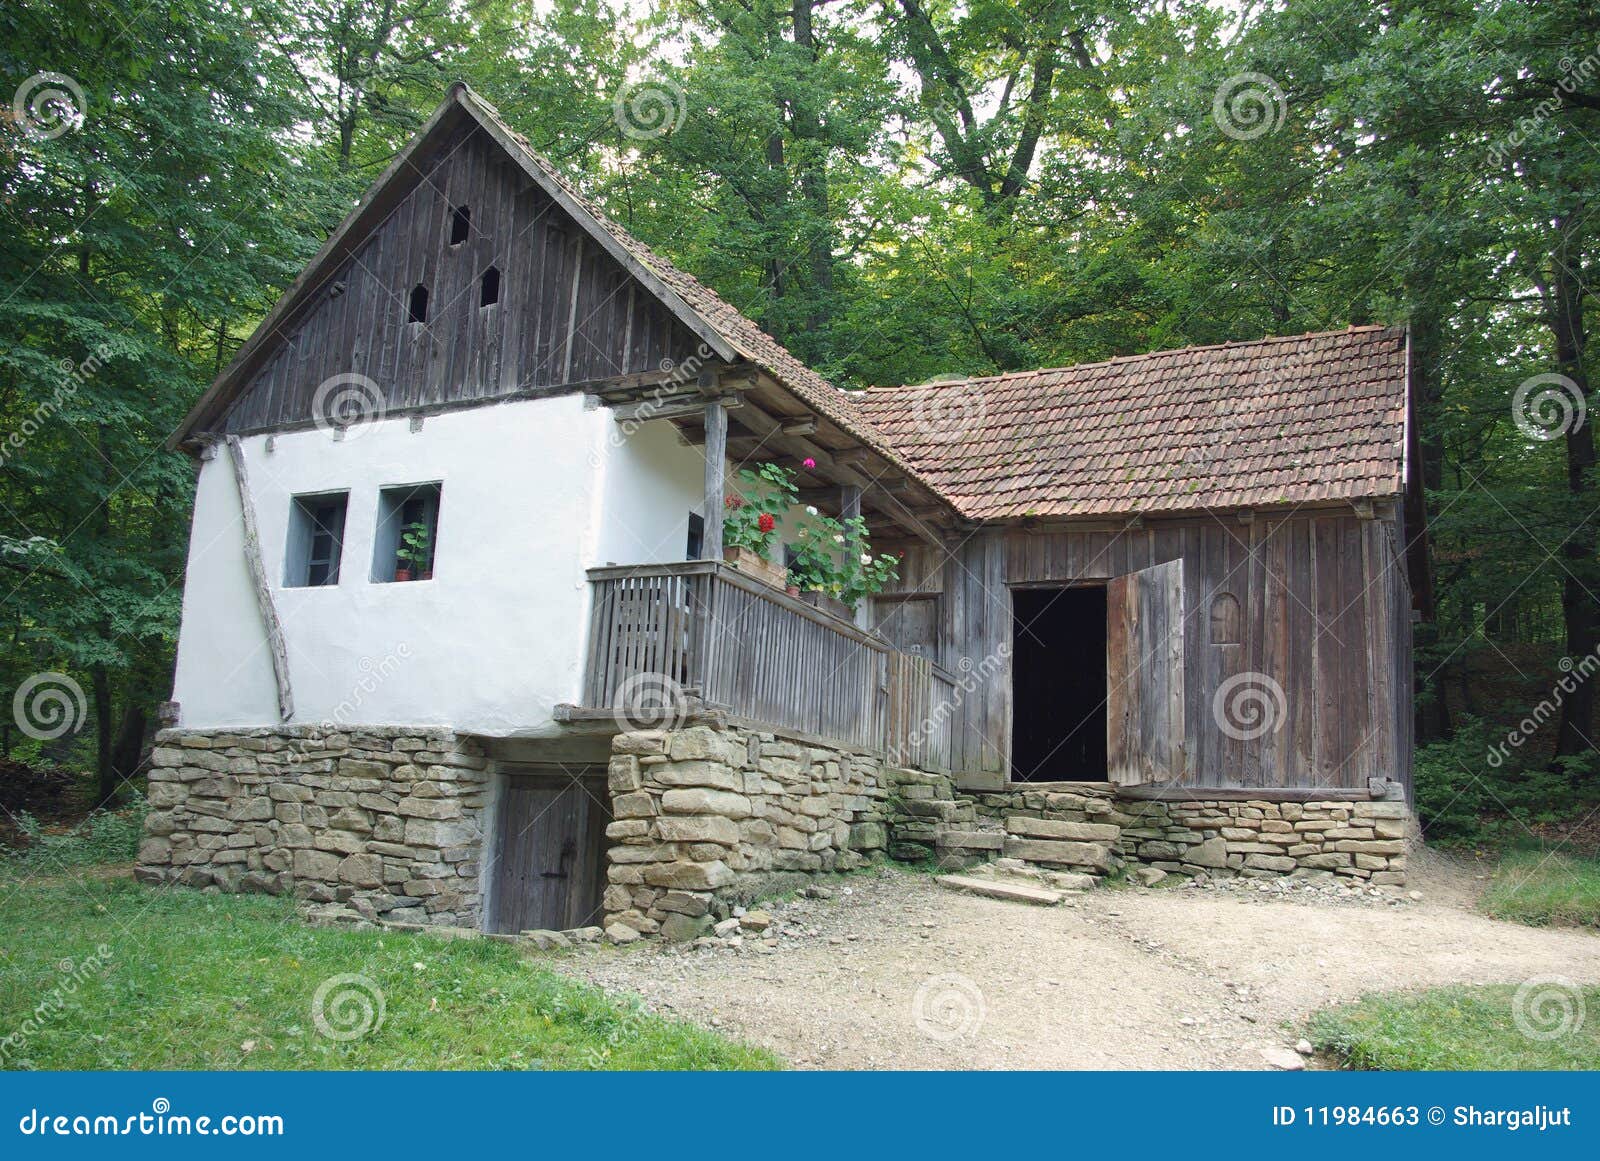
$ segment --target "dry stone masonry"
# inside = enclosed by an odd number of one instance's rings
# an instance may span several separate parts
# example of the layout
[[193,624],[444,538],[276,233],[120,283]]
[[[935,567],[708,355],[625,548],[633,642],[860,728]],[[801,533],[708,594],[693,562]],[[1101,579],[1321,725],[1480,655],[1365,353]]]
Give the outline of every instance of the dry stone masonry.
[[482,824],[489,782],[488,763],[477,743],[444,730],[367,728],[356,731],[287,727],[230,732],[165,730],[158,735],[149,772],[147,832],[135,863],[141,881],[296,896],[313,904],[343,905],[366,919],[471,927],[479,921]]
[[738,727],[693,726],[673,732],[647,731],[617,735],[608,771],[614,818],[606,832],[611,842],[605,903],[607,933],[615,940],[658,933],[680,942],[704,934],[737,903],[814,873],[853,870],[889,847],[886,807],[895,774],[875,755]]
[[[1172,875],[1211,879],[1287,876],[1402,885],[1415,824],[1403,800],[1290,802],[1127,798],[1105,784],[1018,785],[997,793],[965,794],[944,775],[889,766],[875,753],[721,722],[616,736],[607,770],[613,818],[606,831],[605,932],[616,942],[657,935],[677,942],[698,938],[760,895],[805,885],[813,875],[855,869],[877,858],[936,862],[946,871],[990,864],[1032,867],[1052,882],[1082,884],[1125,869],[1147,885]],[[287,727],[230,731],[167,730],[158,735],[149,777],[150,812],[135,871],[144,882],[294,895],[325,918],[476,928],[482,912],[486,818],[492,813],[495,772],[479,741],[443,729]]]
[[[1397,800],[1285,802],[1242,800],[1135,799],[1116,796],[1113,788],[1073,784],[1069,787],[1028,787],[975,797],[980,814],[1004,821],[1007,837],[1002,853],[1029,862],[1105,873],[1131,863],[1166,874],[1211,877],[1347,877],[1385,886],[1405,882],[1406,856],[1415,830],[1407,803]],[[1157,882],[1162,875],[1139,874],[1140,881]]]

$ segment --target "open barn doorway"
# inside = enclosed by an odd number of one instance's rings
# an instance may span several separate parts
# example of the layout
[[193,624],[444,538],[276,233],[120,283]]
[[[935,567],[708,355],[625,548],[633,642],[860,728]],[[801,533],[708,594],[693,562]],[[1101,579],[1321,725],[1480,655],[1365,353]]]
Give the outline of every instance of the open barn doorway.
[[1019,588],[1012,591],[1013,619],[1012,778],[1016,781],[1104,781],[1107,777],[1107,595],[1103,585],[1044,588]]

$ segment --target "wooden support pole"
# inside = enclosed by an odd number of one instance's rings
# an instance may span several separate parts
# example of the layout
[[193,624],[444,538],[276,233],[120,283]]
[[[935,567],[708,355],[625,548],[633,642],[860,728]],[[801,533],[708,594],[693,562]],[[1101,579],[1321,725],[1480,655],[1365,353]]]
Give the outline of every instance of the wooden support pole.
[[862,490],[860,486],[848,484],[841,486],[840,509],[842,518],[847,521],[861,516],[861,504]]
[[706,559],[721,561],[723,554],[723,509],[726,485],[725,480],[728,419],[726,406],[719,400],[705,404],[705,457],[702,555]]
[[285,640],[266,574],[241,440],[237,435],[228,435],[227,441],[242,511],[244,556],[254,585],[258,607],[265,627],[277,688],[280,720],[286,723],[292,718],[294,711]]

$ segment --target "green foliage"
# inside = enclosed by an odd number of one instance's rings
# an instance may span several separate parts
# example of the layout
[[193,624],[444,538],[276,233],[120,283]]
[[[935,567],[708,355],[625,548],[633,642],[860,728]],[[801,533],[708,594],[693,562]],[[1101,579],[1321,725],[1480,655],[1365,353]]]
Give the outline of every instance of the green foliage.
[[[522,957],[517,948],[489,940],[446,940],[421,934],[314,928],[296,920],[289,899],[150,889],[115,880],[17,886],[0,912],[0,1027],[26,1034],[4,1045],[4,1066],[49,1069],[761,1069],[778,1065],[771,1055],[680,1022],[647,1015],[636,999],[614,999]],[[313,1006],[320,985],[341,974],[364,977],[355,988],[383,993],[383,1019],[363,1035],[341,1041],[319,1032]],[[29,1023],[41,1002],[59,991],[66,961],[79,966],[81,981],[53,1014]],[[335,1000],[325,998],[324,1021],[336,1031],[351,1030]]]
[[1419,747],[1415,757],[1414,784],[1417,809],[1427,840],[1448,845],[1500,844],[1526,838],[1532,826],[1564,820],[1583,813],[1596,802],[1591,760],[1580,756],[1552,766],[1539,764],[1535,754],[1507,747],[1505,727],[1465,714],[1451,737]]
[[[1332,1055],[1343,1067],[1366,1070],[1592,1070],[1600,1067],[1600,1030],[1592,1019],[1549,1039],[1532,1038],[1519,1029],[1514,986],[1458,986],[1411,993],[1376,994],[1317,1013],[1310,1022],[1308,1036],[1319,1051]],[[1600,1001],[1600,988],[1589,987],[1568,998],[1592,1012]]]
[[797,490],[792,471],[770,461],[755,468],[744,468],[739,471],[740,486],[725,497],[723,538],[724,546],[744,548],[770,560],[779,524],[797,501]]
[[789,580],[802,590],[819,592],[840,600],[853,610],[864,596],[880,592],[898,576],[898,558],[889,554],[872,554],[866,523],[860,516],[841,520],[808,509],[808,521],[799,528],[789,569]]
[[1488,888],[1480,900],[1480,907],[1491,916],[1535,926],[1574,926],[1600,928],[1600,861],[1550,850],[1519,850],[1506,853],[1497,866]]
[[430,567],[432,558],[431,537],[428,525],[421,521],[415,521],[404,526],[401,531],[401,544],[396,553],[397,559],[405,563],[419,573]]
[[72,868],[127,863],[133,859],[141,839],[147,806],[142,796],[135,793],[132,802],[115,810],[97,810],[67,831],[47,831],[28,812],[19,812],[13,820],[25,839],[16,850],[0,846],[0,878],[56,874]]

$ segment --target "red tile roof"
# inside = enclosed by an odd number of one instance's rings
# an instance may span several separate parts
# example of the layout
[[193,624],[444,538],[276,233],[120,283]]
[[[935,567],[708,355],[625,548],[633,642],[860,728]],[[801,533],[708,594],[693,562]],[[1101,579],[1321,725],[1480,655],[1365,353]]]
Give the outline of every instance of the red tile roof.
[[1097,517],[1391,497],[1401,493],[1406,409],[1406,335],[1403,328],[1363,327],[1343,331],[1167,351],[1093,364],[862,392],[854,399],[859,412],[965,516],[977,520],[1037,517]]

